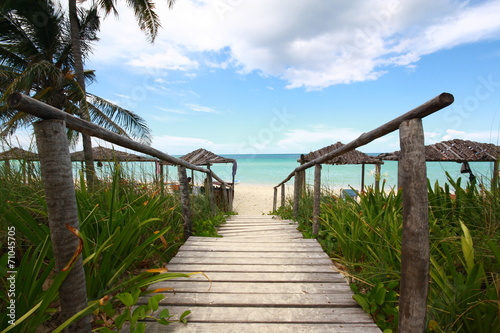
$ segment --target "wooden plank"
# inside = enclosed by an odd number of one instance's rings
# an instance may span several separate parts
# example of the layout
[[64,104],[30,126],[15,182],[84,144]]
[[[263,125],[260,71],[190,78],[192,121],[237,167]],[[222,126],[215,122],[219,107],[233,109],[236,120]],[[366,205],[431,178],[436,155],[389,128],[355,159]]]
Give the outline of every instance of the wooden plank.
[[[198,258],[203,258],[207,257],[212,258],[289,258],[291,253],[285,252],[249,252],[216,252],[214,251],[209,253],[201,251],[182,251],[177,254],[175,258],[185,258],[189,257]],[[293,258],[324,259],[330,259],[326,253],[322,252],[297,252],[293,253]]]
[[250,240],[243,242],[239,239],[235,239],[231,236],[226,238],[216,238],[212,240],[190,240],[183,245],[186,246],[201,246],[212,245],[219,246],[217,245],[230,246],[234,245],[261,246],[272,246],[276,247],[285,246],[291,247],[292,246],[311,247],[315,247],[321,249],[320,245],[315,240],[309,241],[311,240],[302,239],[290,241],[291,240],[284,240],[281,242],[270,243],[264,239]]
[[171,260],[169,264],[212,264],[219,265],[226,264],[257,265],[332,265],[330,258],[316,258],[312,259],[306,258],[264,258],[260,257],[252,258],[247,257],[243,258],[229,258],[213,257],[215,258],[207,257],[200,258],[190,257],[176,257]]
[[225,244],[213,244],[191,243],[186,243],[179,249],[183,250],[194,249],[198,248],[203,251],[211,250],[212,251],[216,251],[220,249],[223,251],[237,251],[239,248],[242,251],[249,251],[253,249],[253,251],[274,251],[278,252],[283,251],[299,252],[306,251],[318,252],[322,252],[321,247],[315,244],[301,243],[295,243],[291,244],[283,243],[268,243],[270,244],[262,243],[246,243],[236,242],[232,243],[228,242]]
[[168,264],[167,266],[170,272],[206,272],[210,271],[229,272],[258,272],[262,273],[267,272],[316,272],[320,273],[323,272],[331,272],[335,270],[333,265],[329,266],[323,265],[320,266],[316,265],[297,265],[293,266],[273,265],[243,265],[239,264],[231,265],[222,265],[200,264]]
[[[213,282],[258,282],[258,283],[267,282],[311,282],[318,283],[323,282],[342,283],[346,282],[345,278],[339,273],[327,272],[329,273],[316,273],[294,272],[269,273],[261,274],[257,281],[256,280],[256,272],[204,272],[206,276],[200,274],[191,276],[188,281],[206,281],[207,277]],[[167,280],[169,281],[186,281],[186,278],[179,278],[177,279]]]
[[[359,307],[356,301],[354,301],[351,294],[337,294],[333,295],[327,294],[274,294],[271,298],[264,294],[250,294],[236,293],[232,294],[226,293],[178,293],[174,294],[165,294],[166,297],[159,303],[162,305],[176,305],[215,306],[221,306],[271,307],[287,307],[300,305],[302,307]],[[141,297],[137,304],[146,304],[148,301],[148,297]]]
[[[187,277],[185,281],[169,280],[155,284],[153,289],[160,288],[174,288],[174,293],[185,292],[189,292],[206,293],[210,292],[217,293],[249,293],[257,294],[261,293],[268,294],[322,294],[351,293],[349,286],[344,283],[326,283],[284,282],[265,282],[261,283],[247,282],[221,282],[211,283],[208,280],[203,282],[197,281],[191,281]],[[258,279],[258,274],[256,274]]]
[[[191,314],[188,319],[193,322],[242,323],[273,323],[277,322],[296,323],[308,323],[312,324],[319,323],[335,323],[339,324],[354,323],[371,323],[374,321],[359,308],[301,308],[303,307],[291,308],[257,307],[198,307],[190,306]],[[170,315],[178,316],[188,309],[182,306],[169,306]]]
[[[241,243],[243,241],[239,239],[235,239],[232,237],[195,237],[191,236],[187,242],[189,244],[193,242],[199,242],[197,243],[204,242],[202,243],[209,242],[218,242],[222,243],[227,242],[237,242]],[[253,240],[243,240],[244,242],[259,243],[269,243],[270,239],[276,240],[275,243],[285,243],[289,244],[292,242],[288,239],[282,240],[278,237],[269,236],[271,237]],[[301,238],[293,241],[293,243],[311,243],[318,244],[317,240],[313,239],[307,239]]]
[[167,326],[160,325],[156,323],[148,323],[147,330],[148,333],[162,333],[166,332],[181,333],[205,333],[209,332],[226,333],[253,333],[257,332],[268,333],[323,333],[327,332],[334,333],[381,333],[380,329],[372,324],[353,324],[349,323],[335,324],[317,324],[313,325],[309,324],[269,323],[203,323],[191,322],[188,317],[188,324],[177,323],[173,323]]

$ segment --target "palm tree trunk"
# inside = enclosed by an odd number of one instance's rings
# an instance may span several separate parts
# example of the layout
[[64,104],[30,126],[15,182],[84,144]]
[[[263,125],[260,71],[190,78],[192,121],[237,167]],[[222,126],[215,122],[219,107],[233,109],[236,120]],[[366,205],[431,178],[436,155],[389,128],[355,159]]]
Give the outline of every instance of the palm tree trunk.
[[[85,83],[83,61],[81,49],[80,31],[78,19],[76,0],[69,0],[69,12],[71,32],[72,49],[75,65],[75,72],[78,84],[79,84],[83,92],[84,100],[86,95],[86,88]],[[82,138],[85,162],[85,170],[87,182],[90,187],[92,187],[96,180],[95,168],[93,162],[91,137],[82,133]],[[90,121],[88,110],[86,105],[80,105],[82,119]]]
[[[60,271],[72,260],[73,255],[79,250],[80,240],[68,230],[67,225],[78,230],[79,224],[75,190],[73,180],[72,169],[66,132],[65,122],[61,120],[44,120],[34,124],[35,133],[40,161],[40,167],[45,191],[50,232],[57,271]],[[74,264],[72,269],[60,287],[59,291],[62,315],[64,321],[87,307],[87,299],[85,275],[80,254]],[[90,318],[87,316],[69,325],[69,332],[82,333],[91,332]]]

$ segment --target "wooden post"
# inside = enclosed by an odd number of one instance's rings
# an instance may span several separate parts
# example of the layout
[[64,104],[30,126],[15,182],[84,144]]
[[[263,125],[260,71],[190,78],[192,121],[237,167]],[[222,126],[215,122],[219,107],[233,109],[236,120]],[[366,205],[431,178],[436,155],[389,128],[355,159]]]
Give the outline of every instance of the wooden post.
[[214,217],[217,213],[215,201],[214,191],[213,184],[212,176],[211,171],[209,167],[208,167],[210,171],[208,174],[207,172],[207,189],[206,189],[212,212],[212,214]]
[[499,161],[498,159],[494,161],[494,163],[493,174],[491,188],[493,192],[497,190],[499,185]]
[[229,196],[228,201],[229,205],[228,207],[228,211],[231,212],[233,211],[233,206],[234,188],[234,182],[233,185],[231,185],[228,192]]
[[321,183],[321,168],[322,168],[321,164],[315,164],[314,180],[313,211],[313,215],[312,234],[317,237],[319,230],[319,225],[320,205]]
[[226,183],[221,183],[221,187],[223,203],[222,208],[224,212],[227,212],[228,210],[228,197],[227,192]]
[[359,191],[364,192],[365,180],[365,165],[363,162],[362,166],[361,177],[361,190]]
[[428,213],[428,198],[426,168],[424,144],[424,134],[421,119],[416,118],[402,122],[400,129],[400,137],[401,153],[399,161],[400,167],[398,171],[402,173],[399,177],[403,191],[403,212],[402,251],[401,278],[399,308],[399,333],[420,333],[425,331],[426,325],[426,305],[428,292],[430,251],[429,246]]
[[160,186],[161,196],[163,197],[165,195],[164,182],[164,165],[160,160],[159,164],[160,162],[159,168],[160,166]]
[[299,202],[301,195],[301,181],[300,172],[295,172],[294,185],[294,192],[293,211],[293,216],[296,220],[298,218]]
[[[64,120],[46,120],[34,123],[34,128],[40,161],[40,167],[45,191],[50,232],[57,271],[61,271],[70,261],[79,248],[81,240],[67,228],[68,225],[78,231],[79,223],[73,175],[65,124]],[[71,270],[59,289],[60,300],[63,320],[67,319],[87,307],[87,299],[85,275],[80,254],[75,261]],[[68,327],[70,332],[91,332],[90,318],[86,316]]]
[[273,190],[274,190],[273,201],[273,211],[274,213],[277,209],[277,196],[278,192],[277,187],[274,187]]
[[285,206],[285,184],[282,184],[281,187],[281,205],[282,207]]
[[182,208],[182,212],[184,225],[184,237],[186,241],[191,235],[192,233],[191,207],[190,206],[189,185],[187,179],[186,168],[182,166],[178,166],[178,175],[180,187],[180,196]]
[[375,167],[375,191],[378,192],[380,191],[380,187],[381,169],[381,164],[376,164]]

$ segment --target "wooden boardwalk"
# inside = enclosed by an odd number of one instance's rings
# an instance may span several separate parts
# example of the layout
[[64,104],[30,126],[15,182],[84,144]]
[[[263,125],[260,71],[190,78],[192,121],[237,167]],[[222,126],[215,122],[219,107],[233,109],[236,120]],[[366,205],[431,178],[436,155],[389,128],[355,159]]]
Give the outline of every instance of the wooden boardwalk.
[[190,237],[167,266],[170,272],[203,272],[210,278],[211,282],[201,275],[195,275],[188,279],[171,280],[156,284],[152,288],[174,288],[175,293],[167,293],[162,303],[176,317],[186,310],[192,310],[187,324],[159,325],[153,322],[147,324],[147,332],[304,332],[380,332],[369,316],[365,314],[353,299],[350,289],[341,274],[337,272],[316,240],[304,239],[292,221],[274,219],[270,216],[233,216],[219,230],[220,238]]

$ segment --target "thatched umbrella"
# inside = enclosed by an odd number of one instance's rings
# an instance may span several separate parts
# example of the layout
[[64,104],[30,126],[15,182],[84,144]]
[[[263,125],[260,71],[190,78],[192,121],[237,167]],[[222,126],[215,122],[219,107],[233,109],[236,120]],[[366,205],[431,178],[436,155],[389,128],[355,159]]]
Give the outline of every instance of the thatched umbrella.
[[[461,173],[465,173],[469,172],[472,177],[472,173],[468,165],[468,162],[494,162],[494,170],[492,182],[495,187],[498,182],[498,172],[500,153],[500,147],[493,144],[475,142],[468,140],[454,139],[425,146],[425,155],[426,161],[446,161],[462,163]],[[396,152],[380,154],[378,158],[385,160],[391,160],[395,161],[399,160],[400,151],[394,151]]]
[[[385,163],[376,157],[368,155],[357,150],[353,150],[322,163],[326,164],[335,165],[362,164],[362,173],[361,190],[364,190],[364,182],[365,164],[372,164],[376,165],[377,174],[380,174],[380,165]],[[298,161],[302,164],[311,161],[324,155],[339,148],[345,144],[338,142],[329,146],[321,148],[306,155],[301,155]],[[378,188],[378,179],[377,177],[375,186]]]
[[15,147],[11,149],[3,152],[0,152],[0,160],[8,161],[11,160],[28,160],[32,161],[34,160],[38,160],[38,155],[35,153],[16,147]]
[[[157,159],[138,155],[125,152],[103,147],[94,147],[92,150],[94,160],[104,162],[104,161],[111,162],[113,161],[118,162],[126,161],[127,162],[155,162],[159,160]],[[84,152],[82,151],[71,153],[71,161],[84,161]]]
[[232,183],[234,184],[237,167],[237,163],[235,159],[227,158],[223,157],[205,149],[201,148],[193,151],[179,158],[192,164],[201,166],[206,165],[209,169],[211,164],[220,163],[233,163],[232,178]]
[[[0,160],[4,160],[7,170],[10,170],[10,160],[19,160],[26,161],[26,164],[21,164],[23,177],[25,181],[28,180],[28,183],[31,179],[32,161],[38,160],[38,154],[16,147],[8,150],[0,153]],[[26,175],[28,176],[26,180]],[[27,171],[26,169],[27,166]]]

